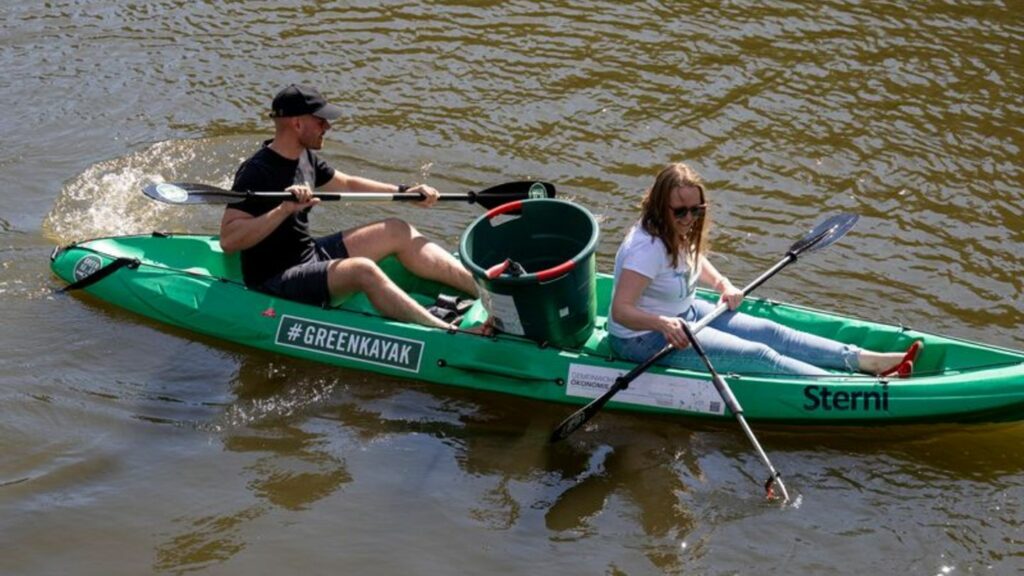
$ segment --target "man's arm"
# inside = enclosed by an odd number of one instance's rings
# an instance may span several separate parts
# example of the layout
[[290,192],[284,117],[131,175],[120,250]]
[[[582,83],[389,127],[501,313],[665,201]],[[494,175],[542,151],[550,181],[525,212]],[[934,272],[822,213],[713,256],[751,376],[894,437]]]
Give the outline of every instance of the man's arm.
[[228,207],[225,211],[220,224],[220,245],[223,251],[229,254],[252,247],[267,237],[291,215],[295,212],[312,206],[319,202],[317,198],[307,202],[285,201],[271,210],[259,216],[254,216],[244,211]]
[[398,186],[393,184],[389,184],[362,177],[348,175],[336,169],[333,176],[327,183],[319,188],[325,191],[338,192],[367,192],[394,193],[398,192]]
[[[398,185],[385,183],[363,177],[347,175],[339,171],[335,170],[333,177],[319,189],[334,192],[365,192],[398,193]],[[425,184],[420,184],[408,189],[406,192],[423,196],[424,200],[415,204],[427,207],[431,206],[438,201],[440,194],[435,188]]]

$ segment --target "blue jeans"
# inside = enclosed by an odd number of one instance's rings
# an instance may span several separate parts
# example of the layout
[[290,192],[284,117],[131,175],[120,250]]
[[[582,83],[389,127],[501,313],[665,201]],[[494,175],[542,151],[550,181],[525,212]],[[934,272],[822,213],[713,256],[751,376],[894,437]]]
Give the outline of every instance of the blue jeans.
[[[775,322],[732,311],[728,310],[695,335],[715,368],[719,372],[786,375],[821,376],[830,374],[825,368],[856,372],[859,365],[857,357],[860,351],[858,347],[792,329]],[[644,361],[666,346],[667,342],[661,333],[653,331],[631,338],[619,338],[609,334],[609,342],[613,352],[620,357],[640,363]],[[692,347],[670,353],[659,364],[694,371],[706,371],[706,367]],[[695,299],[693,306],[679,316],[691,324],[708,315],[716,307],[713,303]]]

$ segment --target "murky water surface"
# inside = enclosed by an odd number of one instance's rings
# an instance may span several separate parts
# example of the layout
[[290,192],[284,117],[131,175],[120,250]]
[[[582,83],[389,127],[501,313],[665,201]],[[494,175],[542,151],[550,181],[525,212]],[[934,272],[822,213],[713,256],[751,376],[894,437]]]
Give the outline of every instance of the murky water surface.
[[[157,230],[214,232],[219,208],[158,206],[139,191],[151,178],[228,184],[235,167],[270,131],[264,115],[271,94],[288,81],[314,82],[348,111],[328,137],[324,155],[339,169],[394,182],[426,181],[450,193],[528,177],[550,180],[602,220],[599,264],[607,271],[644,186],[663,163],[684,159],[704,173],[715,203],[716,261],[733,279],[752,279],[780,258],[790,243],[823,215],[847,210],[863,217],[845,241],[773,278],[761,295],[1015,348],[1024,348],[1024,152],[1024,12],[1016,2],[806,2],[764,7],[761,2],[611,3],[548,2],[310,3],[80,2],[9,3],[0,9],[0,98],[7,107],[0,121],[0,308],[5,312],[0,350],[0,574],[212,573],[500,574],[1012,574],[1024,567],[1024,424],[945,425],[863,429],[754,428],[799,503],[783,510],[760,500],[761,464],[736,428],[605,413],[563,446],[544,444],[566,408],[344,371],[225,344],[156,324],[87,298],[54,295],[47,256],[54,245],[89,237]],[[323,232],[390,215],[409,218],[450,248],[479,209],[463,204],[423,213],[398,204],[319,208],[315,223]]]

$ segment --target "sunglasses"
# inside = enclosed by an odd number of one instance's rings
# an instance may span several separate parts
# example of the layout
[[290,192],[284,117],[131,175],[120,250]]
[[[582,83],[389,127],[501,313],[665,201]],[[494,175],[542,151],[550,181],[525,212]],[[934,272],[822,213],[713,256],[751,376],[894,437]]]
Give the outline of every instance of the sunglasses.
[[706,214],[707,208],[707,204],[700,204],[695,206],[675,208],[671,210],[675,219],[680,220],[684,219],[689,213],[695,220],[702,217]]

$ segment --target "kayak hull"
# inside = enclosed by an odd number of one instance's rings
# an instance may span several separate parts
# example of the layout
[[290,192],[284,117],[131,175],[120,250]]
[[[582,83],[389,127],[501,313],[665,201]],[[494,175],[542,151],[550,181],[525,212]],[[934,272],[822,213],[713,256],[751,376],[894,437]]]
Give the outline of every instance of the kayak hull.
[[[632,363],[614,359],[605,341],[604,318],[598,315],[595,332],[580,349],[559,349],[505,334],[493,338],[403,323],[380,317],[361,293],[329,308],[306,305],[252,290],[242,285],[238,255],[223,255],[214,236],[158,234],[95,239],[55,250],[51,270],[69,284],[120,260],[129,264],[81,290],[94,297],[159,322],[263,350],[352,369],[574,405],[584,404],[606,391],[616,377],[630,371]],[[846,373],[823,379],[725,374],[747,420],[812,425],[863,425],[932,422],[1009,421],[1024,419],[1024,353],[1017,351],[842,316],[807,308],[749,298],[741,309],[804,330],[875,349],[901,351],[918,338],[926,342],[914,378],[889,380]],[[705,419],[732,419],[707,374],[659,367],[642,375],[608,404],[607,408]],[[408,274],[396,260],[381,262],[385,272],[416,299],[429,307],[443,287]],[[597,275],[598,310],[607,310],[611,289],[611,277]],[[487,314],[477,302],[462,322],[463,329],[482,323]]]

